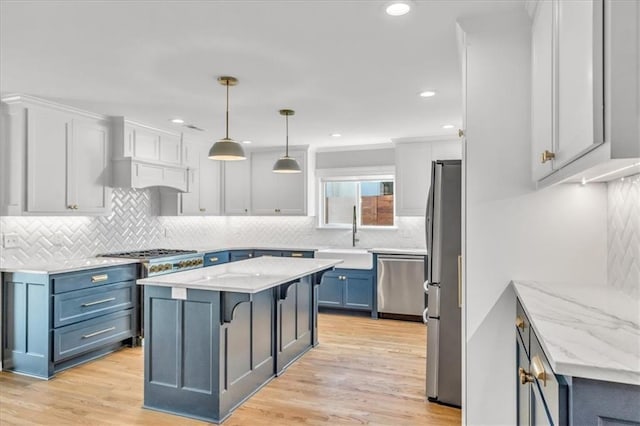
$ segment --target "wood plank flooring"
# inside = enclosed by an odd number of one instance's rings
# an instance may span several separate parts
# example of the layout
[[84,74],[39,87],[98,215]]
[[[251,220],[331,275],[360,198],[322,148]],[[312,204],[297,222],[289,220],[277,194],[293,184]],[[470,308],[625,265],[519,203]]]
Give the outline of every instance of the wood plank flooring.
[[[272,381],[249,400],[225,421],[223,425],[312,425],[345,424],[400,425],[460,425],[460,410],[426,402],[424,397],[425,377],[425,329],[422,324],[390,320],[372,320],[368,318],[333,314],[321,314],[319,320],[320,345],[307,353],[280,377]],[[0,373],[0,425],[126,424],[175,425],[194,425],[206,423],[141,408],[143,395],[143,356],[141,348],[127,348],[90,363],[62,372],[49,382],[5,372]]]

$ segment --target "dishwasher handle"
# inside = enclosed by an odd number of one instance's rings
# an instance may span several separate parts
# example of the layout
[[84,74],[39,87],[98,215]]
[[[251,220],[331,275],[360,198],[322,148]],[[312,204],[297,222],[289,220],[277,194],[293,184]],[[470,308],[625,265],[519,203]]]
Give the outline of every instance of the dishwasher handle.
[[400,261],[407,262],[405,261],[416,262],[424,262],[424,256],[418,256],[420,255],[415,256],[411,255],[387,255],[385,256],[378,256],[378,261]]

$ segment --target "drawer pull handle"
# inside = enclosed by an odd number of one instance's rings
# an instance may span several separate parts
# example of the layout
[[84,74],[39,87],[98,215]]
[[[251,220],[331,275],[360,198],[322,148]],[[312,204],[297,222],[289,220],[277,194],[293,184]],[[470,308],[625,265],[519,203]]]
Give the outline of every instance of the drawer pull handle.
[[100,304],[105,303],[116,300],[115,296],[110,298],[104,299],[92,302],[86,303],[84,303],[80,306],[84,307],[87,307],[96,305]]
[[109,328],[92,333],[85,335],[82,336],[83,339],[85,339],[97,336],[98,335],[102,334],[115,330],[116,327],[114,326]]
[[91,277],[92,284],[93,283],[95,283],[104,281],[108,280],[108,274],[102,274],[100,275],[96,275]]
[[208,260],[210,260],[210,262],[216,262],[220,259],[217,257],[212,257]]
[[292,252],[291,257],[303,257],[303,253],[293,253]]
[[519,328],[523,331],[524,331],[525,325],[523,318],[517,315],[515,323],[517,328]]
[[544,366],[538,355],[535,355],[531,360],[531,366],[534,377],[543,382],[543,386],[546,386],[547,373],[545,371]]
[[519,370],[520,383],[523,384],[523,385],[534,381],[534,380],[533,376],[524,370],[524,368],[520,367]]

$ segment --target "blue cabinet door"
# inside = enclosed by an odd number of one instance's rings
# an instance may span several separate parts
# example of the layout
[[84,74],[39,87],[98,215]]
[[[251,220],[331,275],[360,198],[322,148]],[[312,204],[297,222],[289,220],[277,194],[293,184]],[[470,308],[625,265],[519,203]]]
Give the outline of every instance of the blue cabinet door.
[[335,306],[339,307],[343,306],[343,294],[344,280],[342,280],[342,274],[340,274],[335,271],[331,271],[324,274],[319,288],[318,303],[319,306]]
[[344,306],[348,308],[356,309],[371,310],[373,305],[373,280],[371,276],[367,275],[357,275],[348,275],[344,287]]

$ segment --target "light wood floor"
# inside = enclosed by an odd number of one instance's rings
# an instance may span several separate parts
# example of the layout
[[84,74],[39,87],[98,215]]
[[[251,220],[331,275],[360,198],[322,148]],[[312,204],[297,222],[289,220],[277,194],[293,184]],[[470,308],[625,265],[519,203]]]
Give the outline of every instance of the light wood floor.
[[[425,329],[423,324],[389,320],[372,320],[368,318],[321,313],[319,321],[320,345],[307,353],[280,377],[272,381],[235,412],[223,425],[283,425],[308,424],[448,425],[460,424],[460,410],[426,402],[424,397],[425,377]],[[196,425],[205,423],[141,408],[143,395],[143,354],[140,348],[127,348],[90,363],[62,372],[48,382],[5,372],[0,373],[0,425],[51,424],[103,424]]]

